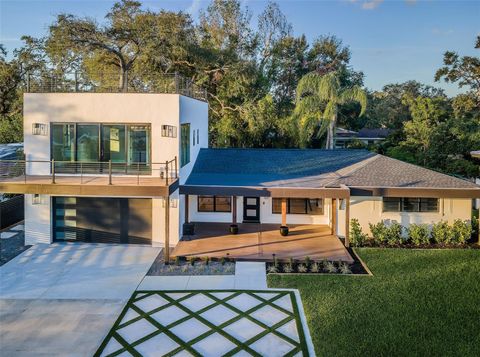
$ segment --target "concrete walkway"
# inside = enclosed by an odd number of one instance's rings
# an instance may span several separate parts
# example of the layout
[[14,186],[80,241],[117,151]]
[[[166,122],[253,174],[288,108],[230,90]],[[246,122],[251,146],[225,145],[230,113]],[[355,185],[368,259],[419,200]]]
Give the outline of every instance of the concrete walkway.
[[187,276],[146,276],[142,281],[137,290],[165,290],[214,290],[237,289],[242,290],[246,289],[257,290],[262,290],[267,288],[265,263],[261,262],[236,262],[235,275],[221,275]]

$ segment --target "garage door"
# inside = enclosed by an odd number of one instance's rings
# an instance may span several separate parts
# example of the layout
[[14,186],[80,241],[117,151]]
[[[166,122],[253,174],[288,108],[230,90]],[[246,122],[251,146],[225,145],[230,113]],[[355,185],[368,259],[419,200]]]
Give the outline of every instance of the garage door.
[[151,199],[104,198],[68,197],[53,197],[53,221],[54,241],[76,241],[104,243],[145,244],[151,244],[151,238],[152,230],[151,226],[152,208]]

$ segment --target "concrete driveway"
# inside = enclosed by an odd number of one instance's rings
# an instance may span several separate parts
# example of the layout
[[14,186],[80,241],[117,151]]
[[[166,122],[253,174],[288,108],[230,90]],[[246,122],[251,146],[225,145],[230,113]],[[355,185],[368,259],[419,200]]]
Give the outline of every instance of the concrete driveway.
[[18,256],[0,268],[0,344],[3,356],[91,356],[105,337],[125,304],[140,283],[161,249],[145,246],[94,244],[72,244],[37,245]]

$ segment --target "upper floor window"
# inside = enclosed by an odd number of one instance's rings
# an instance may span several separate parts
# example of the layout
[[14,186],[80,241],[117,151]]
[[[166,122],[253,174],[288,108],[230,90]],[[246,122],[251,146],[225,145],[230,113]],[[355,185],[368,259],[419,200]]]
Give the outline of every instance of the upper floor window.
[[[296,198],[287,198],[287,214],[299,214],[322,215],[323,213],[323,199]],[[281,214],[281,206],[282,198],[272,198],[272,213],[277,214]]]
[[187,123],[185,124],[181,124],[181,136],[180,141],[181,139],[180,161],[180,167],[182,167],[186,165],[190,162],[190,125],[191,124]]
[[231,196],[198,196],[198,212],[231,212]]
[[162,125],[162,135],[163,137],[167,137],[176,138],[177,136],[177,128],[176,126],[166,125]]
[[383,212],[438,212],[439,205],[437,198],[415,198],[383,197]]
[[103,124],[53,123],[51,130],[51,155],[54,160],[58,162],[71,162],[75,161],[84,162],[106,162],[111,161],[115,164],[113,168],[117,171],[119,170],[126,171],[130,167],[138,167],[139,163],[144,165],[150,163],[150,125],[146,124]]

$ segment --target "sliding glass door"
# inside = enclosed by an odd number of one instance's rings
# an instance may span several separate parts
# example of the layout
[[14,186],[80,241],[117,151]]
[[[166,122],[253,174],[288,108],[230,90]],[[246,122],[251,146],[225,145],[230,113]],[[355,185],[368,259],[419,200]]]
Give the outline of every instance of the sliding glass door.
[[77,161],[84,162],[96,162],[100,161],[100,140],[99,125],[81,124],[77,124],[77,153]]

